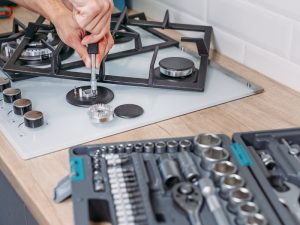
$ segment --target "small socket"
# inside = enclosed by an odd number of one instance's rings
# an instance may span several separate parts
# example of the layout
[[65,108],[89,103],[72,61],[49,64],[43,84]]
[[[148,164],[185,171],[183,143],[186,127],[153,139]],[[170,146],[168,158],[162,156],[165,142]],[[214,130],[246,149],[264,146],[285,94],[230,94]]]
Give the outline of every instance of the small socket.
[[144,149],[146,153],[153,153],[154,151],[155,146],[154,143],[150,142],[148,142],[144,144]]
[[192,147],[192,142],[190,140],[186,139],[182,140],[179,142],[179,150],[182,151],[191,151]]
[[181,175],[177,164],[175,160],[167,153],[166,153],[161,156],[159,164],[159,168],[165,185],[168,188],[172,188],[175,184],[180,182],[181,180]]
[[249,201],[253,198],[253,194],[251,193],[249,189],[242,187],[235,189],[230,191],[229,194],[229,203],[228,207],[229,211],[234,212],[232,213],[237,213],[237,212],[239,205],[245,202]]
[[237,216],[236,220],[237,224],[242,225],[244,224],[245,218],[250,217],[248,216],[252,216],[260,211],[256,203],[252,202],[245,202],[238,206],[237,211]]
[[245,182],[243,178],[239,175],[235,174],[231,174],[231,175],[226,176],[222,178],[221,177],[220,184],[220,195],[222,198],[227,200],[229,197],[229,193],[230,191],[240,187],[244,186]]
[[166,151],[166,143],[162,141],[158,142],[155,144],[155,149],[156,153],[161,154],[165,153]]
[[134,148],[133,144],[129,143],[127,144],[126,144],[125,148],[125,152],[128,153],[132,153],[133,152],[133,148]]
[[212,177],[216,185],[219,186],[221,178],[237,172],[237,167],[232,162],[228,161],[222,161],[215,164],[212,170]]
[[181,151],[183,152],[178,153],[178,159],[181,171],[184,176],[185,179],[192,183],[196,182],[198,181],[200,177],[200,172],[199,174],[198,169],[190,154],[192,153],[185,151]]
[[219,147],[211,147],[203,151],[203,153],[201,163],[202,168],[203,168],[208,171],[211,171],[216,163],[221,162],[219,161],[227,160],[229,157],[229,152],[225,148]]
[[222,140],[218,135],[210,133],[204,133],[202,134],[196,135],[193,141],[194,143],[194,153],[199,156],[201,157],[202,156],[202,152],[207,149],[213,147],[221,146],[222,142]]
[[257,213],[251,216],[246,217],[243,222],[244,225],[267,225],[268,222],[267,221],[266,217],[260,213]]
[[142,143],[136,143],[134,146],[134,151],[138,153],[142,153],[143,151],[144,146],[143,145]]
[[168,141],[167,144],[167,150],[169,153],[173,153],[178,151],[178,142],[175,140],[170,140],[172,141]]

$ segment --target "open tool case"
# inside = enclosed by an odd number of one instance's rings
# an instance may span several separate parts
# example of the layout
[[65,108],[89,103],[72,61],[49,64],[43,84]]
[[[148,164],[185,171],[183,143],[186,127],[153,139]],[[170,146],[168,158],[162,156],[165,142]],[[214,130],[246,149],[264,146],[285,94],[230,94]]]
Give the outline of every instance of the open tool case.
[[[70,151],[70,159],[72,175],[72,195],[75,221],[76,225],[87,225],[93,222],[109,222],[115,225],[119,224],[154,225],[198,225],[202,224],[213,225],[247,224],[292,225],[300,224],[297,211],[299,207],[300,163],[296,157],[290,154],[290,150],[300,149],[300,129],[242,133],[234,134],[233,140],[224,135],[202,134],[195,137],[187,137],[138,141],[74,147]],[[188,209],[193,209],[197,212],[195,217],[193,210],[188,213]],[[296,201],[287,201],[287,196]],[[286,194],[279,197],[278,193]],[[285,207],[281,202],[287,202]],[[291,207],[290,202],[296,204]]]

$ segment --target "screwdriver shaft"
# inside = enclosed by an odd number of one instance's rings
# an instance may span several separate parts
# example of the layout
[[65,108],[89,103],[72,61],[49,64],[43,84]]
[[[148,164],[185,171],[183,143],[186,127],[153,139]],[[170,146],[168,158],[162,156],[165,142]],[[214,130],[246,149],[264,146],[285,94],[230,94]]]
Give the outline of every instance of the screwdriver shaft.
[[92,63],[91,68],[91,89],[93,96],[96,96],[97,94],[97,86],[96,71],[96,54],[91,54],[91,65]]

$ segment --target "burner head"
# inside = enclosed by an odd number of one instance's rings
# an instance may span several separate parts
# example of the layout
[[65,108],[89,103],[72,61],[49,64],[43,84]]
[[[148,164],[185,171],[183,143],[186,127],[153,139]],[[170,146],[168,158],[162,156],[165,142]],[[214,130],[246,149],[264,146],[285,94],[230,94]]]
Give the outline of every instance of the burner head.
[[[43,44],[42,41],[43,40],[54,48],[56,48],[60,41],[56,31],[38,31],[33,38],[26,47],[21,54],[19,58],[21,64],[44,64],[49,63],[52,56],[52,51]],[[22,36],[14,41],[6,42],[2,42],[1,49],[0,53],[6,60],[10,58],[18,47],[22,41],[24,37]],[[61,52],[61,56],[62,60],[70,56],[74,51],[69,46],[64,46]]]
[[97,96],[93,97],[88,97],[80,96],[80,92],[84,92],[85,91],[90,89],[92,87],[88,86],[82,86],[84,87],[79,87],[68,92],[66,96],[67,101],[71,104],[77,106],[83,107],[87,107],[98,104],[107,104],[113,100],[114,98],[114,94],[110,89],[103,87],[97,87]]
[[165,75],[165,76],[177,78],[178,77],[185,77],[191,75],[193,72],[195,67],[194,66],[194,62],[191,60],[185,58],[179,57],[170,57],[163,59],[159,62],[160,70],[161,74]]
[[28,99],[19,99],[15,101],[14,100],[13,106],[13,110],[16,115],[23,115],[29,111],[33,110],[32,109],[32,104],[30,100]]
[[39,111],[30,111],[24,114],[24,122],[26,127],[31,128],[37,128],[43,125],[44,123],[43,113]]
[[21,90],[17,88],[8,88],[3,91],[3,96],[4,102],[8,103],[12,103],[16,100],[21,98]]
[[2,77],[0,77],[0,93],[4,91],[6,89],[11,87],[11,84],[9,79],[6,79]]
[[131,104],[125,104],[117,107],[114,111],[115,115],[121,118],[128,119],[135,118],[141,116],[144,112],[143,108],[137,105]]

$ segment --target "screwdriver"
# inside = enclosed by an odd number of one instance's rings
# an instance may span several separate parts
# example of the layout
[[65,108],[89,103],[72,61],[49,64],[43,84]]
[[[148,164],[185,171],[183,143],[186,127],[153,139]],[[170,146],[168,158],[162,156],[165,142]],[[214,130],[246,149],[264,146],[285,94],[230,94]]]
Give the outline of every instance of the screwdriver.
[[93,97],[97,96],[97,86],[96,69],[96,56],[99,52],[98,45],[97,43],[91,43],[93,44],[88,44],[88,53],[90,54],[91,58],[91,93]]

